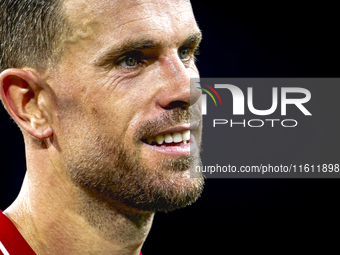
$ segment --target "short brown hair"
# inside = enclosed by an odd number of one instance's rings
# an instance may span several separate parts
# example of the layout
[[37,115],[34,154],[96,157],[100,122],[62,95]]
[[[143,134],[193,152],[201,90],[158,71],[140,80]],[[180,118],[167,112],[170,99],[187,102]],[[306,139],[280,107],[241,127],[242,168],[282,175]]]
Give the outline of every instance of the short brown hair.
[[18,68],[29,67],[43,70],[47,68],[47,64],[58,61],[62,52],[62,38],[68,34],[71,28],[62,9],[62,0],[0,0],[0,72],[10,68]]

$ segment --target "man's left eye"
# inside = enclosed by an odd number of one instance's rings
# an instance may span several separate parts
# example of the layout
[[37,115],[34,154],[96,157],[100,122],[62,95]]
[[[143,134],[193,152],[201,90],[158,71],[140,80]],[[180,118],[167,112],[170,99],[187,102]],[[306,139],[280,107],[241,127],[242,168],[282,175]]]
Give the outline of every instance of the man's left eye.
[[179,55],[180,59],[184,60],[188,60],[190,58],[188,49],[186,47],[185,49],[181,49],[179,52]]

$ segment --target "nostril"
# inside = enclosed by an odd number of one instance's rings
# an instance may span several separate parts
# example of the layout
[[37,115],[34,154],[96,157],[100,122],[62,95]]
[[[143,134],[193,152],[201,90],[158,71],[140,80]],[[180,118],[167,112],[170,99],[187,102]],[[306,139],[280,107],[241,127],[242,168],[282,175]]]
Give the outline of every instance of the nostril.
[[182,101],[174,101],[172,102],[166,106],[162,108],[170,110],[170,109],[179,108],[177,107],[184,109],[186,109],[188,106],[188,102]]

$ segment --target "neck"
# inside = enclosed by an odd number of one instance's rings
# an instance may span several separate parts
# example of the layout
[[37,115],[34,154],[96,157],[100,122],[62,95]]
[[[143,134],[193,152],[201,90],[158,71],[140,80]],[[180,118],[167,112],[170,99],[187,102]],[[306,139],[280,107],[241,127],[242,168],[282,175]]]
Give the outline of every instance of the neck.
[[25,177],[24,183],[19,195],[15,202],[4,213],[9,217],[32,248],[38,254],[101,254],[138,255],[150,229],[154,214],[134,211],[124,207],[105,202],[89,195],[81,189],[71,185],[64,181],[60,176],[49,175],[46,171],[42,182],[41,174],[39,182],[29,175],[29,170]]

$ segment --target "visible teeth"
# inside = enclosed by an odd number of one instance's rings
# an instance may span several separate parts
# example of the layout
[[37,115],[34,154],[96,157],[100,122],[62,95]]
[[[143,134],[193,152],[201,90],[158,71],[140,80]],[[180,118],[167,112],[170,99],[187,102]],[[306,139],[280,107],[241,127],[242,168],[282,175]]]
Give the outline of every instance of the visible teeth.
[[151,137],[152,138],[148,138],[147,141],[148,144],[152,144],[152,142],[156,142],[155,138]]
[[159,135],[155,137],[155,139],[158,144],[162,144],[164,141],[164,136],[163,135]]
[[147,138],[147,143],[150,144],[150,145],[155,143],[155,142],[160,145],[164,143],[178,143],[182,142],[180,145],[184,144],[183,145],[187,144],[187,141],[190,140],[190,130],[186,130],[188,131],[181,132],[169,133],[162,135],[158,135],[155,137],[153,137]]
[[174,142],[177,143],[182,142],[182,137],[181,133],[176,132],[178,133],[173,133],[172,137]]
[[183,141],[191,140],[190,139],[190,130],[188,130],[183,132],[182,131],[182,135]]
[[173,138],[171,134],[165,134],[164,136],[166,144],[167,143],[172,143],[173,142]]

